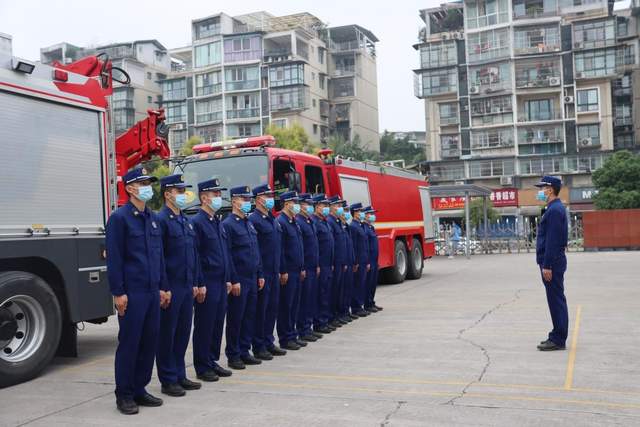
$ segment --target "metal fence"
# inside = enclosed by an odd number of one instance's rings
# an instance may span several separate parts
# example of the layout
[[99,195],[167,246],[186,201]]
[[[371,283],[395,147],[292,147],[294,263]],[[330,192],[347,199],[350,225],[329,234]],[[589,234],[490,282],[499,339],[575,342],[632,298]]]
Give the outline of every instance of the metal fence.
[[[525,217],[523,221],[516,221],[510,224],[498,223],[491,225],[487,233],[481,228],[472,228],[469,239],[469,254],[503,254],[529,252],[535,253],[536,245],[538,218],[531,220]],[[436,255],[445,256],[465,255],[467,239],[464,235],[464,230],[459,240],[454,237],[453,229],[450,225],[446,226],[441,225],[435,243],[435,249]],[[581,218],[571,215],[569,223],[568,251],[583,251],[583,228]]]

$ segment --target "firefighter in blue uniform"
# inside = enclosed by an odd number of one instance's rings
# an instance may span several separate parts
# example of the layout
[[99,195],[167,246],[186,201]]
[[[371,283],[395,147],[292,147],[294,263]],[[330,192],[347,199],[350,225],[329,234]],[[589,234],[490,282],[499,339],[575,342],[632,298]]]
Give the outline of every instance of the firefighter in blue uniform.
[[162,231],[167,284],[164,286],[171,291],[172,296],[170,305],[160,311],[160,331],[156,362],[159,379],[162,385],[162,393],[172,396],[184,396],[186,390],[195,390],[200,388],[201,384],[187,379],[184,359],[191,333],[194,298],[198,291],[198,261],[194,228],[192,224],[182,212],[187,203],[185,191],[192,186],[184,183],[182,175],[177,174],[161,178],[160,183],[165,205],[158,214]]
[[344,274],[343,283],[343,290],[340,303],[341,311],[340,309],[341,316],[339,320],[342,324],[346,324],[359,317],[350,313],[351,301],[354,288],[354,279],[356,267],[354,249],[354,241],[350,227],[353,221],[353,217],[346,202],[345,203],[343,217],[343,227],[345,231],[345,237],[347,250],[346,255],[347,268]]
[[366,290],[366,279],[371,267],[369,261],[369,240],[366,233],[364,221],[365,217],[364,208],[361,203],[355,203],[349,207],[353,216],[353,220],[350,225],[350,229],[353,242],[354,254],[354,274],[351,303],[351,313],[359,317],[368,316],[370,313],[364,310],[364,306]]
[[312,219],[315,203],[312,198],[311,194],[305,193],[299,195],[301,209],[299,214],[295,217],[302,233],[304,249],[304,262],[305,278],[301,282],[300,301],[296,325],[296,331],[300,339],[307,342],[314,342],[323,336],[313,331],[313,320],[317,309],[318,281],[318,277],[320,272],[319,261],[319,250],[317,232],[316,227]]
[[341,295],[343,291],[343,282],[347,267],[347,246],[345,229],[344,229],[342,217],[344,213],[343,200],[338,196],[334,196],[328,199],[331,214],[327,217],[327,221],[333,235],[334,243],[333,273],[332,278],[330,296],[330,309],[331,313],[328,326],[332,331],[341,326],[345,323],[339,321],[341,315]]
[[257,232],[263,272],[265,283],[263,290],[258,293],[256,316],[256,323],[253,341],[253,352],[255,357],[262,360],[270,360],[275,356],[285,356],[287,352],[275,344],[274,330],[278,313],[278,309],[280,294],[280,265],[282,254],[282,228],[272,213],[275,203],[274,194],[269,185],[266,184],[253,188],[252,192],[256,199],[256,208],[249,216],[249,220]]
[[299,199],[295,191],[281,193],[280,198],[284,206],[277,219],[283,231],[282,236],[282,259],[280,268],[282,289],[280,294],[279,311],[277,322],[277,330],[281,348],[289,350],[298,350],[308,344],[297,338],[295,326],[300,295],[300,282],[305,279],[303,239],[300,228],[295,220],[295,216],[300,210]]
[[368,206],[364,209],[365,217],[365,228],[369,242],[369,262],[371,267],[367,277],[367,285],[365,299],[365,310],[372,312],[382,311],[382,307],[375,304],[375,297],[378,280],[378,271],[379,243],[375,228],[376,217],[375,213],[377,212],[373,207]]
[[192,220],[196,234],[196,244],[199,261],[199,287],[196,295],[193,338],[193,353],[194,367],[198,378],[204,381],[211,382],[216,381],[221,377],[229,377],[232,372],[220,366],[218,362],[220,357],[225,315],[227,310],[227,296],[231,289],[230,276],[230,256],[228,252],[228,242],[226,233],[217,214],[222,206],[222,193],[226,188],[221,187],[218,179],[211,179],[198,183],[198,191],[201,208]]
[[262,272],[261,258],[256,230],[248,219],[248,215],[251,211],[251,202],[253,195],[248,186],[238,186],[230,189],[232,212],[223,222],[223,226],[227,234],[231,257],[231,278],[232,288],[229,296],[226,333],[226,352],[229,367],[233,369],[245,369],[245,365],[260,365],[262,361],[249,353],[254,336],[255,318],[258,291],[263,289],[265,281]]
[[550,176],[544,176],[536,186],[540,189],[537,196],[538,200],[546,202],[546,209],[538,226],[538,230],[536,246],[536,260],[541,272],[543,283],[545,287],[548,305],[554,329],[549,333],[548,338],[537,346],[540,351],[564,350],[568,333],[568,313],[567,304],[564,292],[564,276],[567,266],[567,261],[565,253],[568,237],[568,226],[566,209],[560,199],[559,195],[562,184],[560,179]]
[[318,279],[317,288],[318,288],[316,301],[317,307],[314,318],[314,332],[326,334],[332,331],[328,326],[329,319],[331,318],[330,301],[331,284],[333,268],[334,246],[333,234],[327,220],[330,213],[329,203],[324,194],[318,194],[312,198],[316,205],[314,214],[311,218],[316,228],[318,240],[320,273]]
[[109,219],[106,228],[106,245],[108,277],[110,289],[118,315],[119,331],[115,360],[116,404],[121,413],[129,415],[138,413],[138,406],[162,406],[162,400],[149,394],[145,389],[151,378],[157,346],[160,320],[160,308],[170,305],[171,294],[166,287],[165,272],[161,227],[159,217],[145,205],[153,196],[152,182],[158,179],[147,175],[144,169],[139,168],[128,172],[123,178],[125,189],[129,196],[129,201],[113,213]]

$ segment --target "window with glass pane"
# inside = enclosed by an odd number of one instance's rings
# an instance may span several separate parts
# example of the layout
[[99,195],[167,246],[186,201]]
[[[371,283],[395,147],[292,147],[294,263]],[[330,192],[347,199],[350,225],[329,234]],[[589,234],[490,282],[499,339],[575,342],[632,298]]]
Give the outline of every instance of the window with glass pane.
[[615,43],[615,38],[616,24],[614,19],[607,19],[609,20],[597,21],[590,21],[583,23],[578,23],[574,24],[574,30],[573,35],[574,47],[579,48],[589,48],[609,46]]
[[256,89],[260,87],[259,67],[239,67],[237,68],[228,68],[225,70],[226,90],[228,91],[241,90]]
[[471,148],[475,150],[484,149],[488,149],[510,147],[514,147],[513,128],[505,128],[503,129],[492,129],[479,131],[477,130],[472,131],[471,138]]
[[246,61],[260,59],[262,55],[261,46],[261,37],[256,35],[250,35],[252,36],[239,37],[231,39],[225,39],[224,42],[225,62]]
[[306,106],[305,91],[304,87],[297,86],[288,88],[275,89],[271,91],[270,104],[272,110],[296,109],[305,108]]
[[469,87],[478,86],[481,92],[489,91],[495,91],[502,90],[511,88],[511,67],[509,63],[501,63],[484,66],[469,67]]
[[576,52],[574,55],[575,60],[576,78],[587,77],[599,77],[614,74],[616,71],[616,51],[613,47],[608,49],[600,49],[583,52]]
[[288,64],[283,66],[271,67],[269,70],[270,87],[275,87],[299,84],[304,84],[304,64]]
[[510,52],[510,37],[508,28],[507,29],[491,30],[467,35],[468,41],[468,54],[470,62],[481,61],[509,56]]
[[631,103],[625,103],[620,103],[615,105],[614,110],[614,124],[617,126],[625,126],[633,124],[632,111],[632,107]]
[[453,92],[457,90],[457,71],[450,69],[444,69],[422,73],[423,92],[423,96],[442,93]]
[[219,64],[221,61],[221,44],[218,40],[217,42],[215,42],[195,47],[195,67],[202,67]]
[[218,17],[196,24],[196,35],[198,39],[209,37],[220,34],[221,30],[220,22],[220,18]]
[[179,103],[170,103],[164,105],[166,117],[166,121],[169,123],[176,122],[186,121],[186,104],[183,102]]
[[577,125],[578,135],[578,139],[579,147],[583,147],[582,141],[584,140],[586,142],[590,137],[591,141],[590,146],[596,146],[600,145],[600,124],[588,124],[586,125]]
[[455,41],[451,40],[446,42],[438,43],[431,43],[420,48],[421,60],[421,68],[433,68],[442,66],[455,65],[457,64],[457,51]]
[[583,90],[577,90],[577,106],[579,112],[583,112],[598,111],[599,109],[598,94],[598,90],[595,88],[591,89]]
[[456,124],[458,123],[458,103],[439,103],[440,123],[441,125]]
[[222,103],[222,98],[212,98],[214,99],[200,100],[195,103],[196,109],[196,122],[200,123],[213,121],[222,120],[222,112],[223,108]]
[[217,71],[209,73],[196,75],[196,96],[203,96],[220,93],[222,90],[222,76],[220,71]]
[[507,22],[509,17],[509,6],[507,0],[477,0],[466,3],[465,12],[467,16],[467,27],[472,29]]
[[525,116],[525,120],[528,121],[553,120],[553,107],[551,99],[541,99],[539,100],[533,100],[525,101],[524,106]]

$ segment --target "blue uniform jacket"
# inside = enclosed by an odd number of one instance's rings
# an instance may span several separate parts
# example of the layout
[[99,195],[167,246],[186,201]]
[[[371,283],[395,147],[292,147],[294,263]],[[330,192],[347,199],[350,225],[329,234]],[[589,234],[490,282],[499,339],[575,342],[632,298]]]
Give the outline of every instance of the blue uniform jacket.
[[228,240],[227,235],[218,217],[209,215],[205,210],[200,210],[191,220],[196,232],[196,246],[199,258],[199,286],[206,286],[206,284],[221,281],[227,282],[230,281],[230,258],[228,250]]
[[280,268],[282,273],[302,271],[304,266],[304,253],[302,233],[295,219],[290,219],[282,212],[277,219],[283,230],[282,239],[282,251],[283,255]]
[[353,242],[355,264],[361,265],[365,265],[369,263],[369,255],[368,236],[366,235],[366,231],[364,227],[364,224],[354,220],[350,225],[350,229]]
[[261,255],[262,267],[264,274],[280,273],[280,266],[282,255],[282,227],[271,213],[264,214],[256,210],[249,215],[249,220],[254,227],[258,234],[258,242]]
[[378,265],[379,248],[379,244],[377,235],[375,229],[373,225],[367,223],[364,226],[368,238],[369,258],[369,263],[373,266],[371,267]]
[[263,278],[261,258],[257,236],[257,232],[247,217],[242,218],[234,214],[230,214],[222,223],[228,237],[230,257],[230,277],[232,283],[240,283],[240,277],[252,277]]
[[332,232],[334,240],[334,265],[337,266],[347,265],[349,261],[347,254],[347,236],[342,221],[331,214],[327,219],[327,223],[328,223]]
[[547,208],[538,226],[536,246],[536,257],[537,263],[546,269],[551,269],[554,264],[565,256],[565,249],[567,245],[568,235],[568,225],[567,221],[566,210],[560,199],[556,199],[548,204]]
[[334,238],[330,226],[326,220],[316,215],[312,215],[312,220],[315,225],[317,233],[319,250],[319,265],[322,267],[329,267],[334,265],[333,261],[334,255]]
[[346,246],[346,264],[352,266],[358,264],[356,261],[354,249],[354,242],[352,234],[350,229],[350,225],[343,221],[342,226],[344,230]]
[[196,245],[196,235],[193,225],[188,218],[181,213],[177,215],[169,208],[166,205],[158,214],[162,231],[166,273],[165,277],[168,282],[163,285],[170,290],[179,289],[190,289],[200,283],[199,270],[199,263]]
[[304,265],[305,269],[315,271],[319,265],[319,249],[317,233],[315,225],[310,217],[308,218],[300,214],[295,217],[302,233],[304,249]]
[[164,287],[167,282],[163,276],[165,272],[162,238],[162,233],[158,216],[147,207],[142,213],[130,202],[119,208],[110,216],[106,228],[106,237],[107,267],[110,290],[113,295],[119,296],[133,292],[141,292],[158,291],[159,289],[168,290]]

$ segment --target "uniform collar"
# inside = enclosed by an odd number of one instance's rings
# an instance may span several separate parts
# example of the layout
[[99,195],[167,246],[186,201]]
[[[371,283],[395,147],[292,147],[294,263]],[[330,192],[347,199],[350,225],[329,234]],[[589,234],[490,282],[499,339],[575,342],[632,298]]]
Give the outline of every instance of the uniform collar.
[[247,220],[247,216],[241,217],[234,213],[232,213],[232,217],[237,221]]
[[144,211],[139,211],[131,201],[128,201],[126,205],[134,217],[136,217],[140,216],[147,217],[148,216],[150,211],[148,207],[145,204],[145,208]]
[[169,207],[165,205],[162,209],[162,212],[165,212],[170,219],[179,219],[183,217],[183,213],[181,212],[179,212],[181,213],[176,215]]

